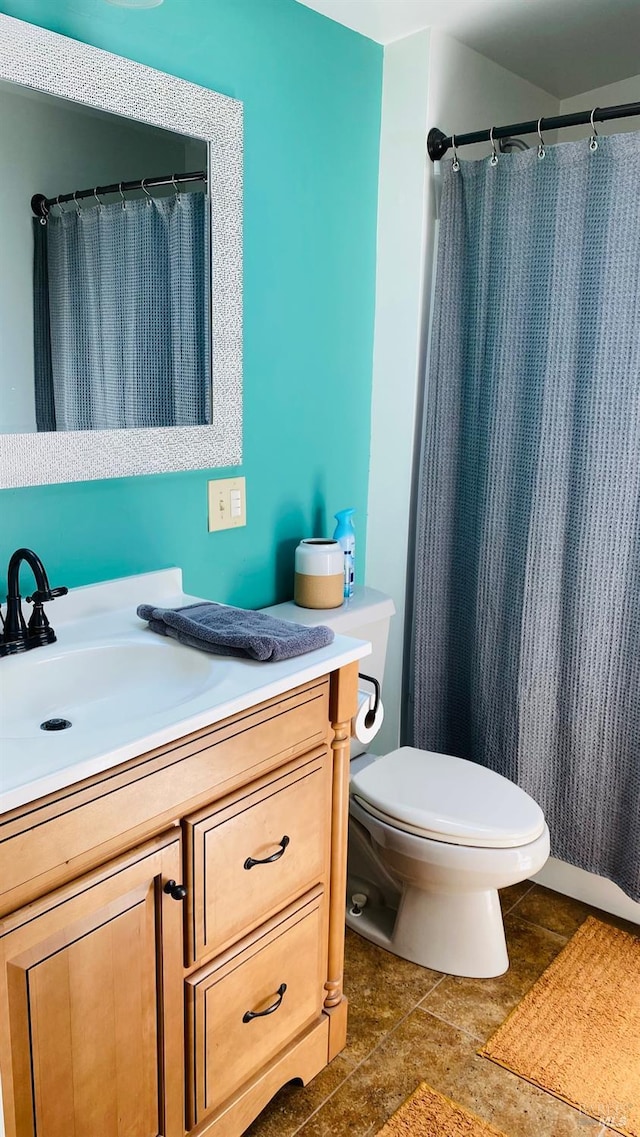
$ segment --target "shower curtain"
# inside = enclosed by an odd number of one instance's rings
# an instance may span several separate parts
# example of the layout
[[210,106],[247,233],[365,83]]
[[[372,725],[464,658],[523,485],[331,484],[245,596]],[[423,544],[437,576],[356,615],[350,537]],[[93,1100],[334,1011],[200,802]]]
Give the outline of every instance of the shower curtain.
[[210,423],[210,393],[206,301],[207,259],[206,250],[207,196],[200,193],[179,193],[163,198],[149,198],[75,208],[67,206],[62,216],[54,207],[45,226],[34,220],[34,334],[36,419],[39,430],[72,430],[194,425]]
[[414,745],[472,759],[519,783],[543,807],[550,828],[553,856],[614,880],[630,897],[640,902],[640,133],[601,139],[593,152],[586,141],[548,147],[542,160],[534,149],[479,162],[444,163],[436,286],[418,491],[409,734]]

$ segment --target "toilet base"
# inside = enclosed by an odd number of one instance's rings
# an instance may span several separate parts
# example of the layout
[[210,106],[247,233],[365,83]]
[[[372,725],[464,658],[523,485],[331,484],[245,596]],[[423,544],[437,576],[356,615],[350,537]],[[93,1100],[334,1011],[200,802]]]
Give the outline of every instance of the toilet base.
[[354,916],[347,907],[346,924],[363,937],[395,954],[432,970],[472,978],[491,978],[502,974],[510,967],[498,892],[494,890],[466,893],[450,893],[420,888],[405,884],[397,911],[387,906],[366,905],[361,914]]

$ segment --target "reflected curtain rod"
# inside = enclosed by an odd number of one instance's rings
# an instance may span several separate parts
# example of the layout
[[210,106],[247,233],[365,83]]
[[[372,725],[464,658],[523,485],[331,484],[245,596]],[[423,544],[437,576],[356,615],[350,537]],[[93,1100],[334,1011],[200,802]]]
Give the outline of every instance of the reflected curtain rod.
[[[590,125],[592,121],[601,122],[640,115],[640,101],[626,104],[583,111],[552,117],[529,121],[491,128],[466,134],[455,134],[456,148],[475,143],[490,141],[493,130],[493,140],[525,134],[537,134],[539,125],[541,131],[548,131],[571,126]],[[429,131],[427,139],[427,152],[432,161],[440,160],[452,146],[454,136],[447,136],[435,126]]]
[[52,206],[67,202],[71,202],[92,197],[98,197],[109,194],[122,193],[152,187],[202,181],[207,182],[207,174],[201,171],[178,174],[170,174],[101,186],[86,189],[48,199],[42,194],[35,194],[31,200],[31,207],[35,216],[45,220]]

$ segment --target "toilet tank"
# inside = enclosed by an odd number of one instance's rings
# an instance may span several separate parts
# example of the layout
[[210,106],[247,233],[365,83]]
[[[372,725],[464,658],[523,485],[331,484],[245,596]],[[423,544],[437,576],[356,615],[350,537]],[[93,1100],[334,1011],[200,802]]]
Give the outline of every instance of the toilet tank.
[[377,679],[382,686],[390,621],[396,610],[392,599],[381,592],[365,586],[355,586],[353,597],[344,601],[340,607],[331,609],[309,609],[300,607],[290,601],[263,609],[269,615],[311,626],[323,624],[333,628],[334,633],[370,641],[373,653],[360,661],[361,671]]

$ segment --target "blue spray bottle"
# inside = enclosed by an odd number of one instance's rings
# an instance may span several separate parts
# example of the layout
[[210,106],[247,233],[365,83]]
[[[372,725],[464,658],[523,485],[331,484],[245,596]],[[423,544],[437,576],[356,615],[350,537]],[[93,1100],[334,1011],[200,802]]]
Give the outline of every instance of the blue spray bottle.
[[333,536],[339,543],[343,551],[345,576],[344,583],[344,597],[349,598],[353,596],[355,563],[355,531],[352,519],[355,509],[349,508],[338,511],[334,516],[338,522]]

